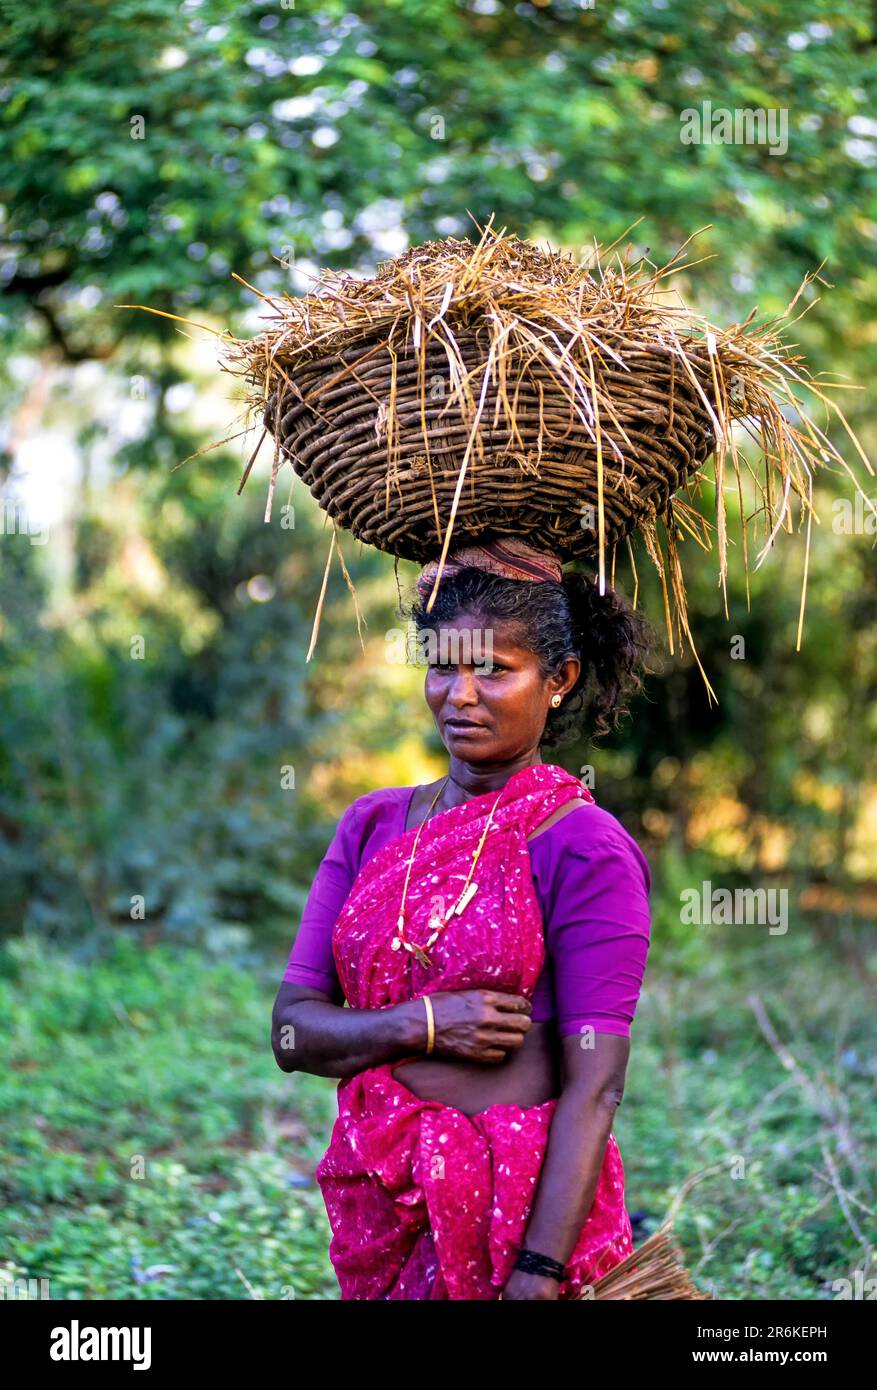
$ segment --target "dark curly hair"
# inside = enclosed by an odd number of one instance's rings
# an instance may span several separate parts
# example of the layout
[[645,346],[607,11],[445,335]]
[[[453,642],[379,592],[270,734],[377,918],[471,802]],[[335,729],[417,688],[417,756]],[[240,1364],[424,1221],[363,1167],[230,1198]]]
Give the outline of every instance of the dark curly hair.
[[442,578],[432,611],[428,614],[419,596],[406,614],[420,634],[464,613],[488,623],[490,619],[510,624],[518,644],[530,648],[539,658],[543,678],[558,672],[565,659],[573,655],[581,660],[580,676],[557,710],[549,710],[541,743],[551,747],[575,741],[586,731],[594,738],[608,734],[628,711],[628,699],[642,688],[646,660],[654,642],[653,629],[618,592],[608,587],[602,596],[596,583],[581,572],[565,574],[561,582],[525,582],[503,578],[466,566],[456,573]]

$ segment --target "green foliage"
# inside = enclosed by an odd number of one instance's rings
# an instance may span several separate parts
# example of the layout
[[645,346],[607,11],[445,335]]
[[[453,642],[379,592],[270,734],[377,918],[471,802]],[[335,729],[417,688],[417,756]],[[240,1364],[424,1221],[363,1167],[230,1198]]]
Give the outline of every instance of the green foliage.
[[[309,785],[309,771],[323,742],[344,753],[340,714],[326,706],[302,662],[321,579],[316,566],[306,573],[302,554],[319,536],[310,509],[298,509],[295,532],[259,526],[252,509],[222,512],[228,475],[213,477],[208,507],[176,473],[169,482],[156,476],[135,497],[120,484],[111,502],[84,519],[77,536],[80,582],[63,621],[43,624],[39,550],[22,534],[6,536],[0,550],[0,585],[6,659],[0,674],[0,817],[0,858],[6,887],[0,917],[4,930],[34,929],[78,943],[80,952],[102,950],[115,931],[198,943],[221,955],[232,942],[290,940],[315,865],[331,834],[332,818]],[[325,621],[347,633],[339,658],[346,665],[355,632],[346,591],[330,596]],[[253,589],[254,575],[269,587]]]
[[[111,956],[89,968],[32,941],[10,943],[0,957],[0,1009],[6,1065],[0,1084],[1,1278],[48,1278],[52,1298],[336,1298],[337,1289],[327,1256],[329,1228],[312,1170],[326,1146],[334,1113],[334,1084],[304,1075],[282,1076],[269,1055],[269,982],[235,965],[208,965],[198,953],[160,948],[144,952],[120,941]],[[868,1230],[867,1195],[877,1175],[877,1037],[864,988],[830,956],[801,938],[785,952],[780,980],[775,952],[754,940],[737,943],[730,972],[727,952],[715,947],[696,980],[675,970],[673,943],[658,931],[624,1099],[615,1127],[625,1164],[627,1199],[640,1238],[660,1222],[685,1179],[700,1174],[683,1203],[677,1226],[697,1280],[723,1298],[830,1299],[832,1281],[865,1266],[856,1230]],[[796,1060],[791,1076],[757,1027],[748,995],[757,994]]]
[[[661,940],[648,968],[656,967],[638,1013],[630,1082],[616,1127],[627,1175],[628,1206],[648,1212],[651,1231],[679,1194],[683,1197],[676,1226],[697,1281],[723,1299],[810,1299],[834,1298],[833,1280],[853,1277],[856,1268],[873,1278],[873,1221],[869,1210],[877,1108],[877,1046],[868,991],[830,948],[816,948],[804,932],[784,939],[781,965],[771,944],[751,937],[763,927],[713,927],[712,958],[694,978],[666,969],[667,952]],[[759,1013],[786,1047],[781,1057],[759,1025]],[[867,929],[865,950],[875,948],[874,931]]]
[[[0,1022],[9,1034],[0,1089],[0,1256],[8,1272],[52,1277],[54,1297],[335,1297],[321,1200],[308,1178],[329,1134],[332,1087],[311,1077],[280,1078],[267,1050],[269,999],[315,869],[342,808],[358,792],[435,775],[443,755],[420,698],[418,672],[388,664],[383,634],[400,623],[388,559],[342,542],[366,621],[363,651],[337,561],[329,579],[315,662],[305,662],[330,534],[301,490],[283,519],[288,472],[280,474],[273,524],[263,524],[259,481],[234,496],[243,461],[229,447],[172,467],[238,425],[212,356],[168,319],[113,308],[138,303],[238,332],[255,332],[254,298],[232,271],[266,293],[302,292],[320,264],[368,269],[409,242],[473,230],[468,216],[576,250],[620,235],[639,218],[634,246],[659,262],[705,223],[704,263],[679,287],[716,321],[780,313],[823,259],[831,283],[793,332],[816,370],[867,383],[875,369],[875,32],[865,0],[828,11],[815,1],[737,3],[640,0],[586,10],[575,0],[513,5],[432,0],[279,4],[36,2],[0,7],[0,385],[15,442],[39,446],[15,474],[0,444],[0,933]],[[602,747],[563,750],[566,767],[596,767],[595,797],[632,827],[652,862],[655,937],[619,1130],[632,1205],[656,1221],[691,1170],[708,1170],[683,1207],[682,1230],[697,1271],[727,1297],[816,1298],[863,1258],[853,1229],[870,1219],[874,1143],[873,924],[877,631],[873,536],[840,534],[826,482],[817,490],[803,646],[795,652],[804,538],[782,535],[746,591],[732,514],[727,620],[711,554],[683,556],[698,652],[720,699],[711,707],[691,652],[661,656],[663,597],[647,562],[637,562],[640,603],[659,625],[655,672],[629,723]],[[789,887],[790,934],[761,942],[680,922],[679,893],[702,880]],[[732,110],[759,106],[788,112],[789,150],[779,158],[762,144],[682,144],[680,114],[705,102]],[[44,543],[6,521],[28,467],[45,501],[67,505]],[[789,1075],[754,1023],[753,990],[813,1084]],[[876,438],[864,391],[841,398],[872,455]],[[746,1157],[746,1178],[729,1177],[732,1155]],[[629,594],[635,585],[622,556],[617,582]],[[129,1176],[135,1155],[147,1157],[147,1178]]]
[[330,1124],[332,1092],[313,1078],[281,1076],[269,1052],[269,994],[258,976],[236,964],[208,966],[195,952],[143,951],[121,941],[108,959],[89,969],[30,942],[9,944],[0,960],[0,985],[6,1066],[0,1086],[0,1131],[3,1135],[0,1277],[49,1278],[52,1298],[248,1298],[336,1297],[326,1256],[329,1235],[322,1199],[312,1177],[321,1132]]
[[[695,24],[682,0],[584,8],[575,0],[477,7],[448,0],[349,5],[337,0],[284,7],[156,0],[135,6],[76,0],[62,9],[38,2],[4,9],[0,151],[11,334],[24,303],[40,314],[50,339],[76,356],[113,352],[128,334],[169,336],[167,321],[114,314],[113,303],[145,303],[172,312],[227,315],[252,302],[229,277],[233,270],[268,293],[288,288],[291,258],[334,264],[369,263],[398,218],[413,242],[471,228],[466,213],[577,246],[612,240],[642,216],[639,243],[661,258],[698,227],[711,223],[717,260],[699,268],[705,290],[733,319],[757,299],[763,310],[778,311],[826,257],[839,285],[821,311],[822,334],[839,350],[851,322],[867,322],[873,313],[875,281],[874,34],[872,7],[858,0],[827,13],[817,0],[700,3]],[[762,144],[682,144],[680,114],[705,102],[734,111],[764,107],[788,112],[788,150],[780,156]]]

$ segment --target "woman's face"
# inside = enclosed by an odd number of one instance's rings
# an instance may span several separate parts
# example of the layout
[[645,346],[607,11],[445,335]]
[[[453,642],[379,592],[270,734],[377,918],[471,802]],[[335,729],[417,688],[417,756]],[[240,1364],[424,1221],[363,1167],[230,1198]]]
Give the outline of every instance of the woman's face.
[[446,748],[451,755],[471,764],[492,764],[514,761],[537,750],[554,693],[567,694],[579,676],[580,662],[570,657],[557,675],[545,678],[541,674],[538,656],[529,647],[518,645],[514,624],[462,613],[456,619],[443,621],[436,630],[420,634],[428,664],[424,694]]

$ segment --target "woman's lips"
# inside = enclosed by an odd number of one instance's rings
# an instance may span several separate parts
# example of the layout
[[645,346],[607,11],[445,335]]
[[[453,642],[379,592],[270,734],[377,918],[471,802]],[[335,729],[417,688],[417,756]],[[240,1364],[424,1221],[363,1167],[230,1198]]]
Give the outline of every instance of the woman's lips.
[[480,729],[485,729],[486,725],[474,721],[447,719],[445,721],[445,728],[457,733],[473,732]]

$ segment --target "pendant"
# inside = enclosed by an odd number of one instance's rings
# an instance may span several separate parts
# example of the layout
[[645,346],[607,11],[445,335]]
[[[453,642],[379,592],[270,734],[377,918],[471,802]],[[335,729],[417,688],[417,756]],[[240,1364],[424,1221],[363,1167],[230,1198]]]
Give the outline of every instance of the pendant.
[[455,906],[452,910],[457,915],[461,915],[474,896],[477,890],[477,883],[471,882],[463,893]]
[[415,945],[411,948],[422,967],[429,968],[430,964],[429,959],[421,948]]

